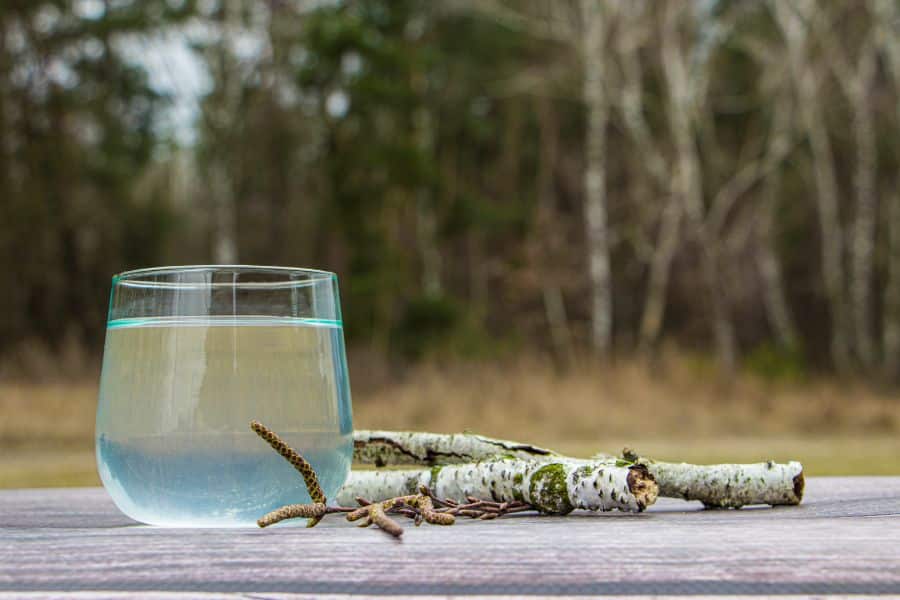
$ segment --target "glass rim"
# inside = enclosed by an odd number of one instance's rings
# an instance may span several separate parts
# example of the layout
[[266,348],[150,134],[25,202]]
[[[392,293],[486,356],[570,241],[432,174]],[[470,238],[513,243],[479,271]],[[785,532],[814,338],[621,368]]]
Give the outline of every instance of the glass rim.
[[[129,270],[113,275],[112,280],[113,287],[120,285],[131,287],[177,289],[217,288],[264,289],[302,287],[330,281],[336,278],[336,273],[318,269],[294,267],[235,264],[203,264],[201,265],[178,265],[143,268]],[[285,278],[272,281],[243,281],[221,282],[171,281],[153,279],[153,277],[190,273],[217,272],[279,275]],[[290,278],[299,275],[304,277],[301,279]]]

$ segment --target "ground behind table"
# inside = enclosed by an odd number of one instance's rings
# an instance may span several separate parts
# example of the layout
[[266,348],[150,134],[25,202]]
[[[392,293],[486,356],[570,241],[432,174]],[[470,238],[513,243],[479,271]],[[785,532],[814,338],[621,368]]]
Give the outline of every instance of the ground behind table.
[[644,515],[579,513],[564,517],[514,516],[487,522],[460,519],[455,527],[408,526],[401,542],[376,531],[361,531],[335,517],[315,528],[281,527],[270,529],[167,529],[139,526],[119,513],[102,489],[15,490],[0,492],[0,595],[78,593],[85,596],[131,592],[210,593],[414,595],[482,594],[487,595],[630,595],[843,594],[900,595],[900,477],[808,478],[805,503],[799,507],[701,511],[699,504],[663,499]]

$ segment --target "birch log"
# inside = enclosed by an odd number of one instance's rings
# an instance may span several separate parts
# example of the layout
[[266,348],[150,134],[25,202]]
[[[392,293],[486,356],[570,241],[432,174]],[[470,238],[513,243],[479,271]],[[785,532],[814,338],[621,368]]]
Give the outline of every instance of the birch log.
[[802,465],[795,461],[783,464],[770,461],[762,463],[742,464],[698,465],[656,461],[638,456],[627,448],[623,454],[627,460],[646,467],[659,484],[660,496],[702,501],[706,507],[725,508],[739,508],[743,506],[756,504],[783,505],[796,505],[801,502],[805,484]]
[[437,497],[463,502],[469,497],[492,499],[497,502],[523,501],[548,514],[566,514],[575,509],[607,511],[615,509],[630,512],[639,512],[655,502],[659,488],[645,466],[604,460],[593,462],[567,459],[541,460],[502,458],[483,462],[433,467],[429,469],[369,471],[353,471],[336,498],[338,505],[351,506],[359,496],[373,502],[418,493],[420,486],[428,486]]
[[[804,477],[802,465],[794,461],[784,464],[772,462],[748,464],[700,465],[655,461],[626,450],[625,456],[627,460],[646,467],[659,486],[659,496],[701,501],[708,507],[737,507],[756,504],[785,505],[799,504],[802,500]],[[473,434],[446,434],[360,430],[354,433],[354,459],[357,463],[383,465],[444,465],[490,461],[502,457],[546,464],[551,463],[584,466],[626,468],[622,462],[610,457],[599,456],[589,460],[566,457],[547,449],[511,441],[494,439]],[[415,470],[411,471],[353,471],[339,498],[353,502],[356,496],[364,496],[373,501],[385,494],[389,497],[414,493],[420,484],[430,485],[429,481],[419,481],[431,472]],[[490,488],[485,491],[490,498]]]

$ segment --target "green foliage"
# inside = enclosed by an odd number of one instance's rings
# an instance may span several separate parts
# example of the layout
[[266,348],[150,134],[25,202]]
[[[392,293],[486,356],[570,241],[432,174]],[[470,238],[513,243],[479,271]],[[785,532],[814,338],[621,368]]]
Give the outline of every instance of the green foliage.
[[177,23],[191,12],[191,1],[176,7],[162,0],[106,4],[97,15],[82,15],[74,3],[43,1],[10,3],[0,6],[0,140],[0,246],[4,251],[4,269],[9,280],[19,282],[17,290],[0,300],[0,312],[18,317],[0,320],[0,344],[9,348],[25,337],[36,336],[53,345],[60,341],[63,332],[73,329],[90,341],[101,340],[110,275],[125,268],[154,262],[161,253],[165,232],[174,217],[168,208],[168,199],[142,200],[138,183],[153,161],[159,138],[157,127],[163,99],[148,83],[147,74],[124,55],[125,40],[138,44],[135,36]]

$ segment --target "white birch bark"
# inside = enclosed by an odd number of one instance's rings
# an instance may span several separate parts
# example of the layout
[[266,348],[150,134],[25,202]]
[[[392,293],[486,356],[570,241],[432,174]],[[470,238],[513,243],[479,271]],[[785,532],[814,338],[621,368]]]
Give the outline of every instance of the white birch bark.
[[582,57],[584,73],[583,98],[587,112],[586,151],[584,189],[585,196],[584,207],[592,299],[591,321],[592,325],[592,346],[598,354],[603,355],[609,352],[612,340],[612,284],[609,251],[606,182],[606,130],[608,119],[608,105],[605,75],[605,46],[608,27],[603,3],[595,0],[581,0],[582,25],[584,29],[582,43]]
[[405,495],[418,493],[420,486],[428,486],[436,496],[464,503],[468,496],[500,502],[525,501],[546,514],[566,514],[576,509],[596,511],[620,510],[630,512],[640,512],[657,500],[658,487],[644,466],[618,466],[614,463],[601,461],[594,464],[584,461],[559,459],[548,461],[507,458],[459,465],[438,466],[428,469],[393,471],[353,471],[335,500],[342,506],[352,506],[358,496],[374,502]]
[[855,222],[853,227],[851,295],[857,353],[864,367],[871,369],[876,364],[877,352],[873,332],[872,302],[873,268],[876,228],[877,203],[876,186],[877,154],[871,94],[877,70],[877,59],[873,51],[865,50],[860,60],[852,96],[854,137],[857,151],[857,162],[854,176],[855,200]]
[[718,239],[706,226],[700,159],[694,137],[693,123],[697,118],[700,100],[704,92],[703,82],[693,77],[680,38],[681,15],[692,12],[672,3],[666,3],[660,45],[663,70],[669,93],[668,111],[669,125],[675,144],[677,156],[675,176],[673,180],[674,191],[684,204],[684,209],[691,225],[700,250],[700,265],[706,287],[707,297],[712,314],[711,324],[718,359],[725,373],[731,373],[736,369],[737,353],[733,324],[728,311],[727,301],[719,284],[719,256]]
[[[660,143],[652,134],[644,116],[644,96],[640,48],[653,38],[651,28],[647,28],[641,6],[637,3],[627,2],[620,6],[622,23],[621,31],[614,37],[622,74],[620,105],[623,123],[636,149],[636,153],[643,158],[642,164],[658,189],[670,191],[671,181],[671,170],[666,158],[659,149]],[[641,353],[650,353],[658,341],[663,323],[672,264],[680,242],[683,208],[681,200],[677,195],[671,194],[662,200],[661,210],[651,211],[660,215],[656,239],[650,259],[647,289],[641,315],[638,346]]]
[[354,441],[354,462],[379,466],[410,465],[441,465],[474,462],[501,456],[524,459],[558,456],[555,452],[536,446],[510,441],[495,439],[468,433],[456,434],[441,434],[421,432],[404,432],[369,430],[356,430],[353,435]]
[[667,301],[668,284],[671,273],[672,264],[679,245],[683,208],[679,198],[673,195],[667,202],[662,214],[656,246],[652,256],[646,298],[640,324],[639,345],[641,353],[648,353],[656,344],[661,333]]
[[796,505],[801,502],[805,484],[802,464],[794,461],[782,465],[771,461],[753,464],[696,465],[684,463],[673,463],[656,461],[636,456],[626,451],[626,457],[638,464],[646,466],[660,486],[660,496],[702,501],[706,507],[729,508],[739,508],[743,506],[760,504],[777,505]]
[[[354,462],[379,465],[470,465],[479,461],[492,462],[501,457],[513,462],[528,463],[556,463],[623,468],[634,462],[645,465],[658,483],[661,496],[702,501],[706,506],[735,507],[754,504],[798,504],[803,497],[803,466],[796,462],[784,464],[769,462],[753,464],[698,465],[657,462],[625,450],[627,463],[614,457],[598,456],[591,459],[581,459],[562,456],[550,450],[506,440],[499,440],[473,434],[446,434],[360,430],[354,432]],[[342,504],[360,495],[372,501],[413,493],[419,484],[431,485],[423,479],[428,471],[353,471],[340,497]]]
[[[785,39],[787,61],[790,66],[793,84],[801,110],[802,126],[809,140],[812,152],[822,259],[823,278],[826,296],[831,314],[831,355],[835,366],[841,373],[848,373],[850,366],[849,341],[849,325],[847,316],[843,259],[844,242],[838,206],[838,187],[832,150],[819,99],[820,87],[819,67],[810,60],[807,49],[809,34],[807,23],[817,8],[809,2],[790,3],[771,0],[772,13]],[[803,10],[804,18],[796,13]]]
[[210,188],[213,194],[213,261],[217,264],[229,265],[238,263],[238,258],[236,237],[236,210],[233,189],[233,181],[228,169],[222,165],[217,164],[211,169]]
[[236,264],[238,260],[235,184],[231,163],[228,159],[229,149],[234,146],[233,134],[234,126],[230,121],[239,111],[242,84],[239,66],[230,47],[231,41],[242,27],[241,20],[242,0],[226,0],[223,6],[224,16],[221,26],[220,54],[219,59],[221,72],[218,78],[223,87],[219,100],[221,106],[213,107],[209,117],[218,139],[210,171],[210,189],[213,195],[212,202],[213,243],[212,252],[214,262],[220,264]]
[[829,31],[820,33],[821,43],[830,65],[850,105],[852,116],[851,122],[856,153],[853,178],[854,190],[854,220],[850,234],[850,303],[856,355],[865,368],[871,369],[876,361],[877,349],[874,341],[872,312],[873,260],[875,243],[877,206],[876,191],[877,153],[874,125],[874,113],[871,96],[877,73],[877,45],[873,42],[874,36],[868,34],[858,51],[857,61],[852,65],[843,47],[845,42],[841,37]]

